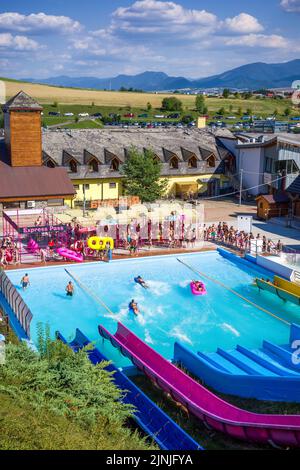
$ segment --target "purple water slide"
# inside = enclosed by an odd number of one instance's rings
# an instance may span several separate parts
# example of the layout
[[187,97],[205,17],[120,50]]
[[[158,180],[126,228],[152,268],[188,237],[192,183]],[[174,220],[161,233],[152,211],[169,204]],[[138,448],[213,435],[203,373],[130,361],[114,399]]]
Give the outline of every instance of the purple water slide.
[[117,333],[113,335],[102,326],[98,327],[100,335],[106,338],[136,365],[142,371],[159,385],[162,389],[170,394],[174,400],[181,403],[194,415],[206,423],[207,425],[238,439],[249,441],[274,444],[280,446],[300,447],[300,415],[273,415],[252,413],[234,406],[218,397],[183,372],[146,344],[122,324],[118,323]]

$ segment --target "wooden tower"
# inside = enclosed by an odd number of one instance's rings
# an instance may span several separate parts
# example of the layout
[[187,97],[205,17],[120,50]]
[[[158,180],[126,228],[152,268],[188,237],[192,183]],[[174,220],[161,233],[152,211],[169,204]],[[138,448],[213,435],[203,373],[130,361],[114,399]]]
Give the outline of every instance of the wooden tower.
[[14,167],[33,166],[42,166],[42,146],[41,117],[42,107],[32,98],[21,90],[17,95],[12,98],[3,105],[5,138],[5,142],[10,165]]

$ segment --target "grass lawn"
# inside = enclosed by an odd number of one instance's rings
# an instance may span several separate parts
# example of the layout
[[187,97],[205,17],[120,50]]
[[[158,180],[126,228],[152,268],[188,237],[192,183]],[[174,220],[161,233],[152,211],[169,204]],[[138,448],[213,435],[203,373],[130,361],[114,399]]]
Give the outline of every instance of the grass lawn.
[[99,120],[91,121],[93,120],[87,120],[83,121],[80,121],[76,123],[68,124],[65,126],[61,126],[70,129],[99,129],[103,128],[103,123]]
[[[102,112],[105,114],[109,109],[113,112],[117,112],[117,108],[123,109],[127,107],[132,107],[137,111],[146,112],[148,101],[153,106],[154,110],[160,110],[162,99],[171,94],[149,93],[138,93],[111,91],[104,91],[81,89],[58,87],[20,82],[13,80],[4,80],[6,84],[7,98],[11,97],[22,89],[35,98],[42,104],[50,104],[58,102],[62,111],[66,112],[72,109],[74,113],[76,108],[68,105],[77,105],[77,110],[82,112],[93,109],[96,112]],[[246,112],[247,108],[251,108],[254,114],[266,116],[274,113],[275,108],[278,110],[279,115],[283,115],[285,109],[292,106],[290,100],[258,99],[231,99],[209,98],[206,100],[210,115],[216,113],[220,108],[224,107],[227,112],[234,115],[240,107],[242,112]],[[182,101],[184,109],[184,113],[189,113],[194,109],[195,101],[195,96],[191,95],[183,95],[177,94],[176,97]],[[300,114],[300,111],[295,110],[295,114]],[[230,106],[234,106],[231,112]],[[91,106],[93,102],[95,106]]]

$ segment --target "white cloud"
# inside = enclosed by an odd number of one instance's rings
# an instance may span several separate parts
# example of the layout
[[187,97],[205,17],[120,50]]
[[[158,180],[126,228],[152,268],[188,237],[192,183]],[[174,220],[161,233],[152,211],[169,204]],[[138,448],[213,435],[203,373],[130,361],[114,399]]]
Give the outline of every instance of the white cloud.
[[74,33],[80,31],[82,27],[79,22],[65,16],[60,16],[48,15],[41,12],[41,13],[25,15],[15,12],[0,13],[0,30],[4,31],[25,32],[29,34],[38,34],[44,32],[54,32],[63,34],[66,33]]
[[277,48],[288,48],[290,44],[288,40],[281,36],[277,35],[250,34],[249,35],[245,35],[237,37],[229,38],[225,39],[225,44],[228,46],[238,46],[249,47],[272,48],[276,49]]
[[20,51],[32,51],[36,50],[40,48],[39,44],[35,41],[25,36],[19,35],[13,36],[12,34],[8,33],[1,33],[0,36],[0,49]]
[[258,33],[264,30],[264,27],[259,23],[258,19],[253,16],[246,13],[242,13],[232,18],[227,18],[223,24],[226,29],[231,32],[241,34],[245,34]]
[[293,12],[300,13],[300,0],[281,0],[281,6],[288,12]]
[[217,25],[217,16],[204,10],[186,9],[182,5],[169,1],[145,0],[138,0],[128,7],[119,7],[113,14],[113,20],[112,27],[127,33],[144,34],[162,33],[189,32],[192,27],[197,28],[201,28],[206,31],[215,29]]

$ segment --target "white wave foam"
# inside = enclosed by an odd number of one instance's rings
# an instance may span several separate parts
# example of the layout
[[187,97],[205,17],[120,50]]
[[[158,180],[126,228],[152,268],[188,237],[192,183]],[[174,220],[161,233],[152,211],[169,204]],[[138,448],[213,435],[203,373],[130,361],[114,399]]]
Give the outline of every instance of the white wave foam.
[[191,280],[183,280],[185,281],[181,281],[179,284],[180,287],[185,288],[190,284]]
[[191,345],[193,345],[193,343],[192,342],[184,332],[182,332],[178,326],[176,326],[167,334],[170,336],[176,338],[183,342],[185,342]]
[[165,282],[160,281],[156,281],[150,280],[151,281],[147,281],[147,283],[152,293],[157,296],[161,296],[165,295],[169,293],[171,289],[171,286]]
[[232,332],[235,336],[240,337],[240,333],[233,327],[230,325],[226,323],[223,323],[220,325],[221,327],[224,331],[228,331]]
[[145,342],[149,344],[155,344],[155,343],[150,334],[149,330],[146,329],[145,332]]

